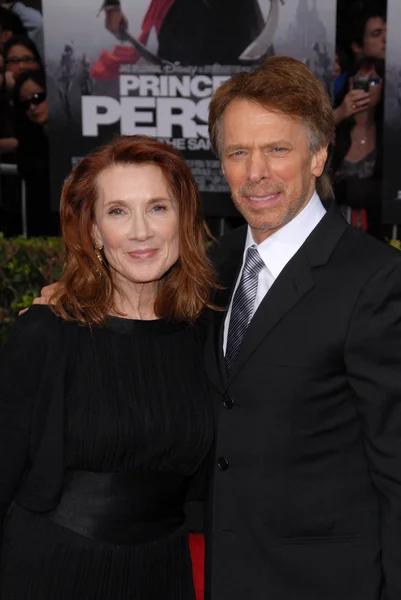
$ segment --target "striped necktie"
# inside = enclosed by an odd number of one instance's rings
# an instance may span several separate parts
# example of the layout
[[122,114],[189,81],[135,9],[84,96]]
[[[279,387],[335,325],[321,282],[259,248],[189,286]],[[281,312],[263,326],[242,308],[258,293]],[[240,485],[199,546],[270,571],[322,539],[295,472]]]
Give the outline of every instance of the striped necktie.
[[252,316],[258,285],[258,277],[261,270],[264,266],[264,263],[260,256],[256,246],[253,245],[248,248],[244,266],[239,284],[234,295],[229,325],[227,341],[226,356],[225,355],[227,370],[229,373],[235,360],[243,338]]

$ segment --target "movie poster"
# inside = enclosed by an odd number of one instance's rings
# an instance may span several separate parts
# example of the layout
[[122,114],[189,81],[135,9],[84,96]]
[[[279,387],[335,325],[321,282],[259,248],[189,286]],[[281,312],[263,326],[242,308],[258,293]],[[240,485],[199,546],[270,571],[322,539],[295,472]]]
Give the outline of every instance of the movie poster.
[[386,57],[385,98],[384,133],[383,200],[383,219],[385,223],[401,224],[401,37],[399,32],[401,19],[401,2],[397,0],[388,0],[387,7],[387,34]]
[[223,216],[232,209],[218,159],[211,153],[207,130],[208,108],[211,96],[220,84],[236,72],[251,69],[266,57],[274,55],[291,55],[304,61],[331,92],[335,40],[336,3],[331,0],[208,0],[121,0],[121,9],[124,17],[120,29],[111,31],[100,0],[43,0],[45,31],[45,48],[50,120],[51,169],[53,206],[57,208],[63,179],[85,154],[118,134],[143,134],[153,136],[178,148],[183,154],[192,170],[204,199],[206,214]]

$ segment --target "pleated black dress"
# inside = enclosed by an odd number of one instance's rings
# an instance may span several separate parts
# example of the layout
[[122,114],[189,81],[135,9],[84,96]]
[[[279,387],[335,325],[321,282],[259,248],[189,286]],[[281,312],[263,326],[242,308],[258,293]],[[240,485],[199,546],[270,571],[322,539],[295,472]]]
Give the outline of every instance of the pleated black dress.
[[190,553],[182,509],[188,487],[210,448],[212,439],[212,416],[203,372],[202,349],[193,327],[186,324],[172,324],[162,320],[140,321],[110,317],[106,328],[79,328],[79,341],[67,392],[65,415],[65,484],[59,505],[52,513],[38,514],[14,504],[5,524],[1,562],[1,600],[194,600]]

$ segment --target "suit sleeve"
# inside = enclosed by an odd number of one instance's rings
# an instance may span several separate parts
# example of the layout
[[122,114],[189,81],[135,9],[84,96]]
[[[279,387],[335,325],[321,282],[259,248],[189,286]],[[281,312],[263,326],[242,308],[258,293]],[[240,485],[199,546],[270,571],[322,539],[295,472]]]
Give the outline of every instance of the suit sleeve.
[[55,318],[47,307],[33,307],[25,314],[17,318],[9,340],[2,349],[0,356],[0,498],[0,528],[20,483],[24,471],[28,464],[31,418],[34,404],[44,373],[44,367],[49,347],[49,327],[47,321],[54,326]]
[[401,262],[398,257],[390,259],[366,284],[361,292],[352,317],[345,350],[345,362],[350,384],[355,392],[355,402],[364,434],[366,449],[372,480],[376,490],[380,505],[381,523],[382,561],[385,583],[385,591],[382,600],[399,600],[401,596]]

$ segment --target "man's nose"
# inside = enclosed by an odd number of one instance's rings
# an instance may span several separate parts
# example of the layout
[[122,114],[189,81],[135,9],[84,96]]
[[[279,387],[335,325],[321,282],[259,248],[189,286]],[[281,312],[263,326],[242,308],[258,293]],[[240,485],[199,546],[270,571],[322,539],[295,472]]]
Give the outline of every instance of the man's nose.
[[251,154],[249,158],[248,169],[248,174],[249,180],[254,182],[258,182],[270,176],[270,169],[268,157],[264,153],[260,152],[256,152]]

